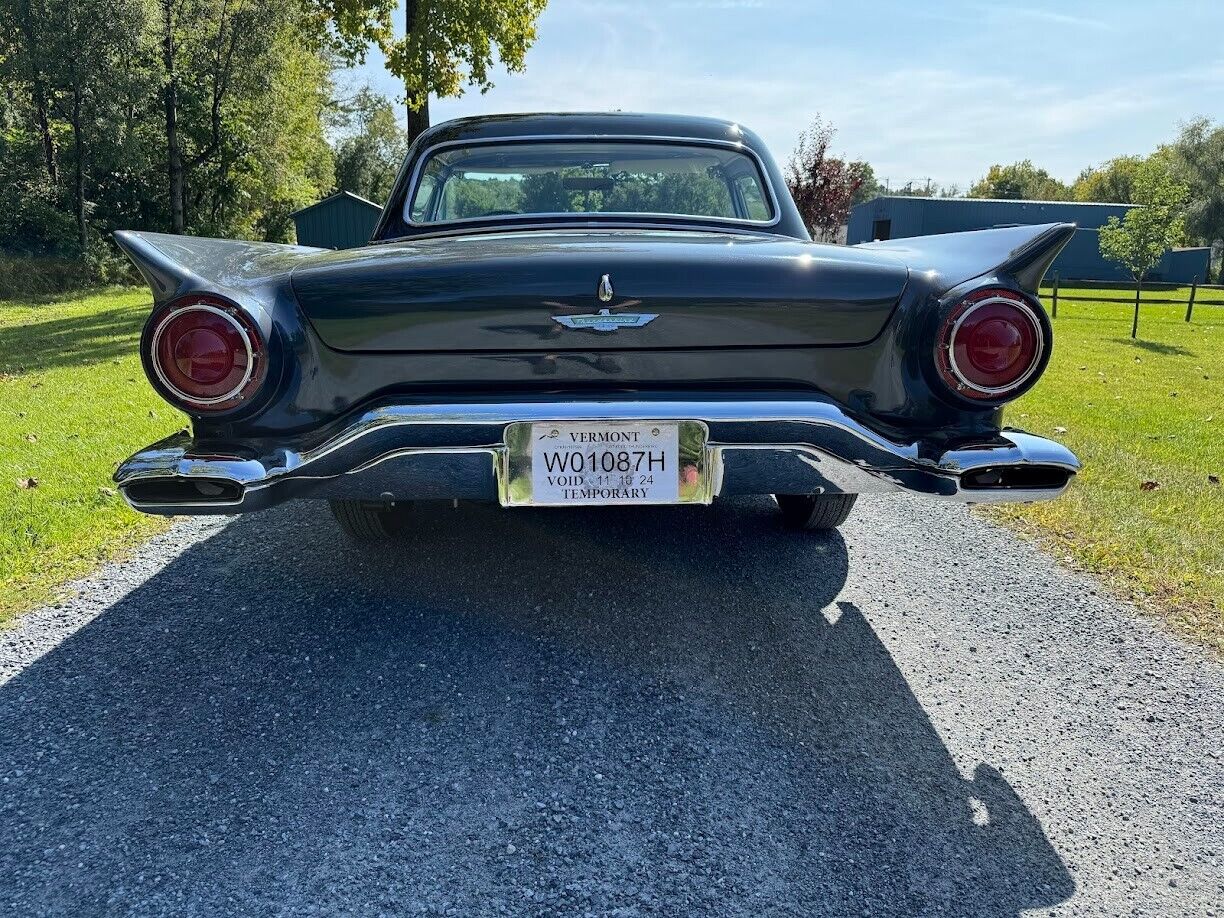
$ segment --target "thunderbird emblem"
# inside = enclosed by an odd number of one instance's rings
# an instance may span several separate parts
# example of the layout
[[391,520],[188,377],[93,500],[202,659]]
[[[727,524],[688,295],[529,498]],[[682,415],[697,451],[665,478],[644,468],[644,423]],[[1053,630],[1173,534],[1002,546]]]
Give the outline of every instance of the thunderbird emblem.
[[621,328],[637,328],[645,325],[657,318],[657,314],[612,314],[609,309],[603,308],[596,314],[586,314],[563,316],[552,316],[553,320],[568,328],[575,329],[586,329],[603,332],[614,332]]

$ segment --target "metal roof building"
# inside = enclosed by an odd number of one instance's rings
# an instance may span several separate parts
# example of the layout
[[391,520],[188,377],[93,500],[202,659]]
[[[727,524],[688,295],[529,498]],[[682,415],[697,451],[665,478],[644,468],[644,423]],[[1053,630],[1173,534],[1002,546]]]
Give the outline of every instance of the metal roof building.
[[291,216],[295,225],[298,244],[337,249],[357,247],[368,244],[383,208],[379,205],[347,191],[342,191],[323,200],[295,212]]
[[[1130,281],[1130,275],[1123,267],[1102,257],[1099,250],[1099,229],[1112,216],[1122,217],[1133,205],[1117,204],[962,198],[879,197],[852,208],[848,226],[847,243],[852,244],[880,239],[897,238],[1008,226],[1062,222],[1076,223],[1079,229],[1051,267],[1048,277],[1058,274],[1061,281],[1075,280]],[[1148,275],[1148,280],[1186,283],[1207,278],[1210,262],[1210,248],[1203,247],[1171,250]]]

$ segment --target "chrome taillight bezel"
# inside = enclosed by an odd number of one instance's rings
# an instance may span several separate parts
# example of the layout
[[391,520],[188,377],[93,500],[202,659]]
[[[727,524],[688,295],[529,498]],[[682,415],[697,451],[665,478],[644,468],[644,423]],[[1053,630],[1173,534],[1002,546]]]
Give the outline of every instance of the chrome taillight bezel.
[[[1000,287],[987,287],[962,296],[943,318],[936,337],[935,364],[939,377],[951,392],[960,397],[975,402],[999,402],[1017,397],[1034,383],[1046,365],[1050,350],[1050,334],[1042,308],[1017,291]],[[1005,305],[1017,311],[1031,327],[1034,341],[1033,352],[1021,373],[1003,385],[989,386],[975,381],[958,365],[955,352],[957,336],[969,318],[980,309],[993,304]]]
[[[166,399],[189,413],[210,414],[232,410],[244,405],[261,386],[267,374],[267,348],[265,339],[254,319],[248,312],[228,299],[212,294],[191,294],[174,299],[156,312],[150,322],[145,353],[154,384]],[[191,312],[200,312],[218,317],[230,325],[238,335],[245,353],[245,369],[239,381],[224,393],[208,396],[187,391],[173,381],[162,365],[159,349],[161,338],[170,323]]]

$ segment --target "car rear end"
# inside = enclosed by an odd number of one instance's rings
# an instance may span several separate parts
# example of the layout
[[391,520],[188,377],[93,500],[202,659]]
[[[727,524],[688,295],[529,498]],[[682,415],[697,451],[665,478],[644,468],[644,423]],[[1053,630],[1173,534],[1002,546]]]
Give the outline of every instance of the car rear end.
[[[545,142],[496,136],[460,157],[453,138],[435,146],[451,155],[420,202],[436,155],[428,146],[411,159],[383,222],[402,235],[352,252],[294,251],[209,240],[197,257],[189,241],[130,235],[120,239],[161,295],[144,335],[146,369],[155,388],[193,417],[193,428],[132,457],[115,476],[131,505],[152,513],[233,513],[306,496],[369,509],[375,521],[414,499],[480,499],[510,507],[604,504],[704,503],[733,494],[773,494],[809,521],[828,518],[813,506],[849,506],[858,493],[905,491],[961,501],[1036,500],[1060,494],[1079,464],[1058,444],[1002,427],[1002,407],[1035,384],[1049,358],[1052,330],[1032,291],[1071,228],[1016,228],[894,248],[814,246],[777,195],[776,167],[756,153],[736,160],[724,139],[701,138],[691,163],[656,138],[638,146],[605,138],[566,147],[564,169]],[[652,212],[687,196],[682,218]]]

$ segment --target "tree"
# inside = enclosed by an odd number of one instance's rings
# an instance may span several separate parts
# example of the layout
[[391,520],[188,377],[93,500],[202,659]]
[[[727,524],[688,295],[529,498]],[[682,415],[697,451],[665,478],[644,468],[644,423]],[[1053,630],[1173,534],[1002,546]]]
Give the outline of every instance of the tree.
[[396,174],[404,160],[408,144],[406,133],[398,124],[390,101],[367,88],[362,89],[346,108],[345,119],[348,132],[335,145],[335,173],[337,190],[347,190],[382,205],[389,198]]
[[465,86],[474,86],[484,93],[493,86],[489,72],[495,60],[511,72],[523,71],[526,53],[536,39],[536,23],[548,0],[405,0],[405,35],[398,39],[393,33],[391,16],[396,6],[395,0],[310,0],[318,23],[326,24],[343,50],[359,57],[366,43],[376,43],[385,55],[387,69],[403,82],[407,112],[407,132],[410,143],[429,126],[429,95],[445,97],[462,95]]
[[1144,162],[1144,157],[1131,155],[1115,157],[1105,163],[1099,168],[1088,168],[1082,171],[1071,187],[1071,198],[1078,202],[1133,203],[1133,186],[1135,173]]
[[0,249],[25,255],[71,257],[104,279],[123,263],[106,241],[111,230],[122,228],[190,231],[204,234],[291,240],[290,212],[332,186],[331,152],[324,139],[321,116],[330,104],[332,55],[318,44],[315,24],[303,13],[303,0],[170,0],[168,7],[162,0],[16,0],[0,4]]
[[1007,166],[996,164],[991,166],[987,174],[969,189],[967,196],[973,198],[1047,200],[1070,200],[1070,192],[1066,185],[1027,159]]
[[[1213,245],[1224,238],[1224,126],[1213,125],[1208,119],[1200,118],[1185,125],[1176,141],[1167,149],[1174,171],[1189,189],[1189,204],[1186,216],[1187,235],[1198,244]],[[1224,283],[1224,262],[1221,263],[1219,282]]]
[[787,164],[785,178],[792,197],[806,226],[817,240],[828,241],[835,239],[841,226],[846,223],[856,192],[866,183],[868,166],[862,162],[848,162],[830,155],[828,150],[836,130],[817,116],[807,130],[800,134],[798,143]]
[[1131,337],[1137,337],[1141,287],[1144,277],[1169,249],[1181,243],[1185,232],[1184,214],[1188,193],[1187,187],[1173,177],[1160,161],[1151,158],[1136,171],[1132,185],[1132,191],[1136,206],[1127,211],[1123,219],[1112,217],[1100,230],[1100,250],[1104,258],[1120,263],[1129,270],[1136,283],[1136,289]]
[[852,196],[852,207],[870,200],[887,193],[887,189],[877,180],[873,168],[867,163],[863,161],[856,161],[850,164],[851,168],[856,168],[860,170],[862,178],[862,183]]

